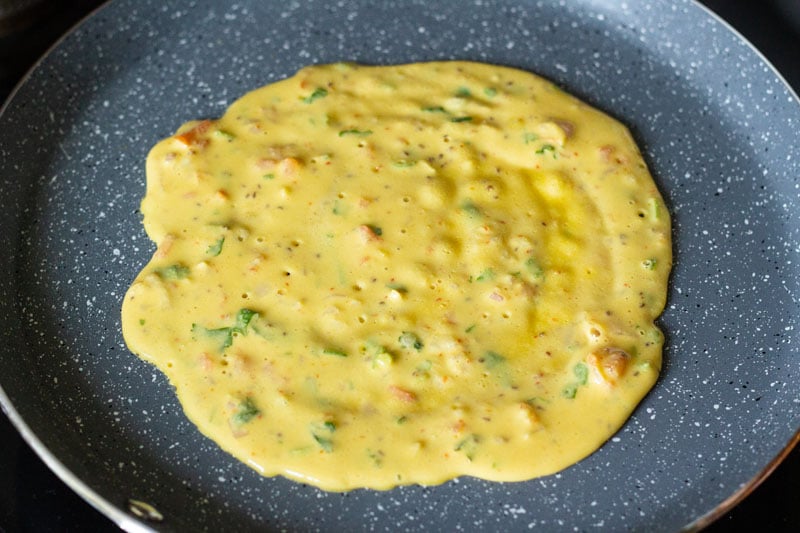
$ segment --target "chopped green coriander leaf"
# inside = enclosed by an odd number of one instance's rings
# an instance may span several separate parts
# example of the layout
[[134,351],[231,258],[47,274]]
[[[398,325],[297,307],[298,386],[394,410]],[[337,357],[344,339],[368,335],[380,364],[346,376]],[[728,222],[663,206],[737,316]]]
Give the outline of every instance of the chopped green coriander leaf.
[[544,154],[548,152],[552,153],[554,159],[555,157],[556,159],[556,151],[554,146],[550,144],[545,144],[535,151],[536,154]]
[[400,168],[408,168],[414,166],[418,162],[414,160],[410,160],[402,159],[394,162],[393,161],[393,166]]
[[360,348],[360,353],[367,353],[374,354],[379,353],[386,350],[384,346],[371,339],[367,339],[364,343]]
[[382,228],[374,225],[368,224],[367,226],[372,232],[375,235],[380,237],[383,233]]
[[506,362],[506,358],[499,354],[495,352],[491,351],[487,351],[484,355],[482,359],[483,364],[488,368],[491,369],[497,366]]
[[380,468],[382,464],[384,454],[381,450],[374,451],[367,449],[367,456],[372,460],[375,467]]
[[139,325],[144,326],[146,322],[145,319],[139,319]]
[[658,199],[652,197],[647,200],[648,209],[651,219],[656,220],[660,219],[660,205]]
[[649,329],[649,337],[652,341],[657,342],[662,342],[664,339],[663,333],[661,331],[658,327],[653,327]]
[[657,265],[657,259],[653,258],[650,258],[643,261],[642,264],[643,267],[648,270],[655,270],[655,269]]
[[405,348],[410,349],[412,348],[418,351],[422,349],[424,345],[417,335],[411,332],[405,331],[398,337],[398,343]]
[[525,144],[528,144],[537,140],[539,136],[535,133],[529,132],[525,132],[523,135],[523,140]]
[[405,293],[409,291],[408,290],[406,286],[402,284],[398,283],[391,282],[386,284],[386,287],[390,289],[395,290],[401,293]]
[[483,92],[486,96],[491,98],[497,95],[497,91],[495,88],[491,87],[486,87]]
[[206,253],[213,257],[220,255],[225,239],[226,238],[222,237],[214,243],[209,246]]
[[470,122],[474,119],[470,116],[462,116],[458,117],[455,117],[451,119],[450,118],[450,122],[458,123],[465,122]]
[[495,275],[495,274],[492,268],[487,268],[480,274],[476,277],[476,281],[488,281],[494,279]]
[[533,257],[529,257],[525,262],[526,268],[531,275],[535,278],[543,278],[544,272],[537,260]]
[[475,329],[477,325],[476,324],[472,324],[472,325],[465,329],[465,333],[471,333]]
[[312,436],[319,446],[327,453],[331,453],[333,450],[333,443],[331,439],[326,437],[321,436],[316,434],[312,434]]
[[220,351],[223,351],[232,345],[235,334],[246,335],[248,327],[254,318],[258,316],[258,312],[248,309],[240,309],[236,316],[234,325],[230,327],[212,328],[213,329],[206,328],[197,324],[192,324],[191,330],[193,334],[201,333],[208,337],[216,339],[220,341]]
[[334,348],[324,348],[322,352],[324,353],[322,354],[333,355],[339,357],[347,357],[347,353],[340,349]]
[[573,372],[577,379],[580,385],[586,385],[588,378],[588,367],[582,362],[575,365],[573,369]]
[[540,397],[530,397],[532,398],[525,399],[524,402],[532,407],[537,408],[544,408],[544,406],[550,403],[550,400]]
[[244,308],[240,309],[236,316],[236,321],[233,329],[240,333],[246,333],[246,328],[250,323],[258,314],[257,312],[249,309]]
[[455,445],[454,450],[464,453],[468,460],[472,461],[477,451],[477,448],[480,441],[480,437],[474,434],[471,434],[459,442]]
[[374,133],[370,130],[347,129],[349,130],[343,130],[338,133],[339,137],[343,137],[348,135],[357,136],[368,136]]
[[455,91],[454,95],[457,97],[464,98],[469,97],[471,96],[471,92],[468,87],[461,86]]
[[233,341],[233,329],[228,327],[220,328],[214,328],[212,329],[206,328],[197,324],[192,324],[192,333],[194,334],[201,333],[210,338],[217,339],[220,343],[219,350],[223,351],[232,345]]
[[215,134],[221,137],[230,142],[236,138],[236,136],[227,130],[220,129],[215,131]]
[[578,386],[577,384],[571,384],[562,389],[562,397],[569,399],[574,399],[576,395]]
[[309,424],[310,432],[317,434],[331,434],[335,431],[337,427],[335,422],[328,420],[321,422],[313,422]]
[[317,88],[307,97],[303,98],[303,102],[306,104],[310,104],[316,100],[324,97],[328,95],[328,91],[323,88]]
[[472,202],[472,200],[467,199],[461,204],[460,208],[471,218],[479,217],[482,213],[476,204]]
[[405,424],[408,420],[407,416],[401,416],[396,419],[396,423],[399,425]]
[[441,106],[428,106],[422,108],[422,111],[428,112],[443,113],[447,113],[447,111]]
[[329,453],[333,451],[333,442],[330,436],[336,431],[336,426],[334,422],[330,421],[324,421],[326,422],[319,423],[315,422],[310,424],[309,430],[310,430],[312,436],[317,443],[325,452]]
[[183,279],[188,276],[190,271],[189,267],[182,265],[178,264],[174,264],[169,266],[160,268],[155,271],[161,278],[165,279],[174,280]]
[[263,179],[271,180],[275,178],[275,174],[273,173],[267,173],[262,176]]
[[261,414],[261,412],[257,407],[251,397],[247,397],[239,403],[237,410],[233,416],[233,421],[238,424],[244,424],[249,422],[254,418]]

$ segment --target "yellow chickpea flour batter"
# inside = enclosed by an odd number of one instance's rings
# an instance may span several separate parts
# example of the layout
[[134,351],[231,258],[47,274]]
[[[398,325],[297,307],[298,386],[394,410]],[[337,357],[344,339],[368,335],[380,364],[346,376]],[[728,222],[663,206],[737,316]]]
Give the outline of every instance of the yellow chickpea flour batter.
[[653,321],[663,309],[671,260],[670,222],[661,197],[626,127],[532,74],[512,69],[466,62],[441,62],[382,67],[342,64],[308,67],[290,78],[246,94],[218,120],[191,122],[153,148],[147,160],[147,192],[142,204],[145,229],[158,248],[126,294],[122,311],[124,336],[131,350],[163,371],[174,386],[188,417],[221,447],[265,475],[282,475],[330,490],[438,483],[462,474],[500,481],[523,480],[559,471],[593,452],[622,425],[658,377],[663,337]]

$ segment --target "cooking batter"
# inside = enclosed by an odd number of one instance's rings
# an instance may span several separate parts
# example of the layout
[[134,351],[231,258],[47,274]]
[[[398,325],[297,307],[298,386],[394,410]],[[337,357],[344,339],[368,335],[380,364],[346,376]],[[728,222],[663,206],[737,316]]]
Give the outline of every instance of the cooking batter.
[[144,227],[158,249],[127,292],[122,309],[124,336],[131,350],[163,371],[174,386],[188,418],[219,445],[266,476],[279,474],[329,490],[439,483],[463,474],[499,481],[523,480],[556,472],[592,453],[620,427],[654,383],[660,370],[663,335],[653,323],[664,307],[671,260],[670,221],[662,199],[627,128],[540,78],[519,70],[467,62],[442,62],[383,67],[338,64],[305,68],[290,78],[251,92],[232,105],[221,119],[189,123],[153,148],[147,160],[147,192],[142,204]]

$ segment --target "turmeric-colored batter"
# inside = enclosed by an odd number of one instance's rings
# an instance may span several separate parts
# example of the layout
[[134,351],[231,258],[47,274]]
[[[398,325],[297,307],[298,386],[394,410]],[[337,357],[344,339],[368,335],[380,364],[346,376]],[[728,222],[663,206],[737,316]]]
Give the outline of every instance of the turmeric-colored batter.
[[282,475],[330,490],[438,483],[463,474],[499,481],[528,479],[562,470],[594,451],[621,426],[655,381],[661,365],[662,334],[653,322],[664,307],[671,260],[670,222],[661,197],[626,127],[539,78],[519,70],[467,62],[443,62],[381,67],[342,64],[308,67],[290,78],[246,94],[218,120],[189,123],[154,147],[147,160],[147,192],[142,204],[145,229],[158,249],[129,289],[123,304],[123,332],[130,349],[168,375],[189,418],[220,446],[265,475]]

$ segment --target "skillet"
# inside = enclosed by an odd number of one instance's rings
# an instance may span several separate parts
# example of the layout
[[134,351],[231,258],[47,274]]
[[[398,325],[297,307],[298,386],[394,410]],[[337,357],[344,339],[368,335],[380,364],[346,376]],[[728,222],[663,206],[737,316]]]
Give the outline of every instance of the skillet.
[[[364,2],[296,4],[245,2],[229,5],[120,1],[101,10],[52,51],[19,89],[0,117],[0,173],[3,177],[1,221],[5,277],[2,282],[2,401],[12,420],[43,457],[80,494],[127,529],[154,527],[161,529],[466,529],[589,528],[671,530],[703,524],[796,440],[800,419],[797,342],[798,252],[797,192],[800,113],[796,98],[751,48],[693,3],[540,2],[496,1],[477,3],[407,2],[381,7]],[[304,64],[348,59],[366,63],[393,63],[444,58],[472,59],[510,65],[540,73],[631,126],[673,213],[676,263],[667,310],[661,322],[668,336],[663,377],[623,430],[598,453],[561,474],[528,483],[501,485],[466,478],[438,487],[328,494],[281,479],[265,480],[217,450],[184,420],[169,387],[157,372],[128,353],[119,336],[118,307],[127,285],[152,251],[135,212],[144,189],[143,162],[148,148],[186,119],[217,116],[242,92],[288,75]],[[153,504],[165,518],[145,526],[127,511],[130,498]]]

